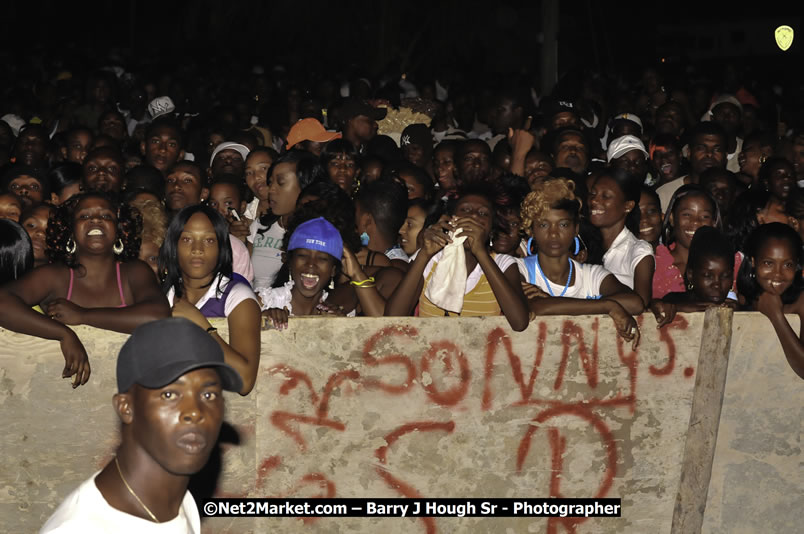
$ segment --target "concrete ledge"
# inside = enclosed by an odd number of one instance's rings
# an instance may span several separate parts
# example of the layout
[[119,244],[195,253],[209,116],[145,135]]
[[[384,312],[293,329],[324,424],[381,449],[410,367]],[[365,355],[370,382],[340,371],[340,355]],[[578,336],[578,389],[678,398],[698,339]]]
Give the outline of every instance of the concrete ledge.
[[[352,518],[307,520],[281,519],[210,519],[203,523],[206,532],[388,532],[668,532],[690,506],[698,511],[696,520],[719,527],[723,519],[708,516],[713,496],[725,494],[713,484],[720,475],[718,461],[732,452],[713,437],[726,434],[724,418],[730,413],[728,392],[720,422],[714,412],[692,417],[723,396],[722,364],[746,359],[728,348],[731,313],[681,315],[671,326],[658,331],[651,316],[641,316],[642,342],[637,352],[620,342],[608,317],[553,317],[534,322],[524,333],[513,333],[502,318],[424,319],[295,319],[287,331],[263,331],[261,369],[255,390],[247,398],[227,394],[227,422],[217,454],[191,487],[198,498],[206,496],[461,497],[621,497],[623,517],[614,519],[463,518],[409,519]],[[110,402],[115,390],[114,361],[125,335],[78,327],[94,366],[90,383],[75,391],[59,378],[63,363],[58,344],[8,332],[0,332],[0,410],[6,431],[0,437],[0,532],[35,532],[65,495],[109,460],[117,442],[117,424]],[[780,450],[795,452],[800,426],[783,431],[775,435]],[[800,425],[801,395],[789,400],[786,422]],[[759,337],[773,335],[769,324],[755,322],[745,327]],[[691,420],[707,430],[703,438],[686,439]],[[787,474],[786,483],[802,482],[800,472]],[[776,379],[785,371],[775,364]],[[681,477],[696,468],[699,475]],[[708,500],[701,488],[709,485]]]

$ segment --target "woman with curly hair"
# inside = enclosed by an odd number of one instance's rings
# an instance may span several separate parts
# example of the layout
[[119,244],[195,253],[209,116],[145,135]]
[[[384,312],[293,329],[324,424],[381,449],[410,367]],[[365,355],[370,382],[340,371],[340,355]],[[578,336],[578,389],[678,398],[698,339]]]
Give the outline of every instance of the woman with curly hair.
[[570,257],[580,251],[579,231],[581,202],[574,194],[574,183],[562,178],[545,180],[536,185],[524,200],[521,211],[522,227],[530,237],[527,247],[530,255],[523,260],[527,284],[525,290],[531,315],[572,315],[607,314],[612,318],[620,336],[636,345],[639,339],[638,325],[632,316],[643,311],[644,305],[641,298],[616,278],[610,271],[599,265],[579,263]]
[[160,247],[162,246],[167,228],[168,220],[164,205],[160,202],[149,199],[135,199],[130,202],[130,205],[136,208],[142,216],[142,224],[141,241],[139,249],[139,259],[146,262],[150,266],[159,281],[158,260]]
[[[49,221],[47,231],[47,251],[52,263],[37,268],[0,289],[0,326],[22,333],[60,341],[66,363],[62,377],[74,376],[73,387],[86,383],[90,374],[90,367],[84,347],[68,325],[84,324],[128,334],[141,324],[170,316],[170,308],[149,267],[137,259],[139,249],[141,221],[139,213],[123,205],[119,205],[104,193],[79,194],[58,207]],[[30,308],[37,304],[46,312],[43,316]]]

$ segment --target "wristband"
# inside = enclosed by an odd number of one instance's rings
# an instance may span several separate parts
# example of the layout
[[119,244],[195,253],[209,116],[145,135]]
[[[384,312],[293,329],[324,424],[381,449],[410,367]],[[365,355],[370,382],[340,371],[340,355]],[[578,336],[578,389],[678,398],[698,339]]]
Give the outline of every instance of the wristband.
[[[368,278],[364,280],[359,282],[355,281],[350,281],[350,284],[357,287],[362,287],[367,284],[374,284],[376,278],[372,277],[368,277]],[[371,287],[371,285],[369,285],[365,287]]]

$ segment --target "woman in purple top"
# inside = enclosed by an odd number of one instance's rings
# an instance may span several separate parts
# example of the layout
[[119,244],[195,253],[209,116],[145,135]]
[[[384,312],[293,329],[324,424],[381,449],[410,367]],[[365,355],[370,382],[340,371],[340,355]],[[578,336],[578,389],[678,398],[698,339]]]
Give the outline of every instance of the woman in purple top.
[[[227,222],[217,211],[205,205],[198,204],[184,207],[173,219],[168,227],[164,243],[160,251],[159,268],[163,277],[163,288],[172,307],[173,316],[185,317],[209,332],[222,348],[225,361],[239,373],[243,380],[242,396],[248,394],[254,386],[259,365],[260,349],[260,308],[249,283],[242,277],[233,272],[231,249]],[[224,340],[210,323],[208,318],[225,317],[228,323],[229,341]]]

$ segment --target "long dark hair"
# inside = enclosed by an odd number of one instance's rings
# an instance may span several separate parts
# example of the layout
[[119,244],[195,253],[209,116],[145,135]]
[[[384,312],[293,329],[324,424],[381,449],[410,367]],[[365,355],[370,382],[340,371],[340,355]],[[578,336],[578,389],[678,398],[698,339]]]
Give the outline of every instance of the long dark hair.
[[737,279],[737,287],[740,294],[744,296],[748,303],[754,303],[763,291],[756,278],[756,268],[753,262],[764,243],[770,239],[784,240],[789,242],[793,250],[796,263],[796,271],[792,285],[781,295],[781,299],[784,304],[790,304],[795,302],[804,288],[804,283],[802,279],[802,240],[798,233],[789,226],[782,223],[774,222],[761,225],[752,232],[746,243],[745,257],[741,264]]
[[[162,288],[166,294],[173,287],[177,299],[184,294],[183,280],[178,258],[178,242],[183,229],[190,218],[197,213],[203,213],[210,221],[214,229],[218,243],[218,259],[210,284],[220,274],[231,278],[233,270],[233,258],[227,222],[217,211],[203,204],[198,204],[185,207],[175,215],[167,229],[164,243],[160,250],[158,262],[160,273],[163,277]],[[221,292],[220,281],[217,290]]]
[[4,284],[17,279],[33,268],[34,262],[32,243],[28,234],[20,224],[10,220],[0,219],[0,284]]

